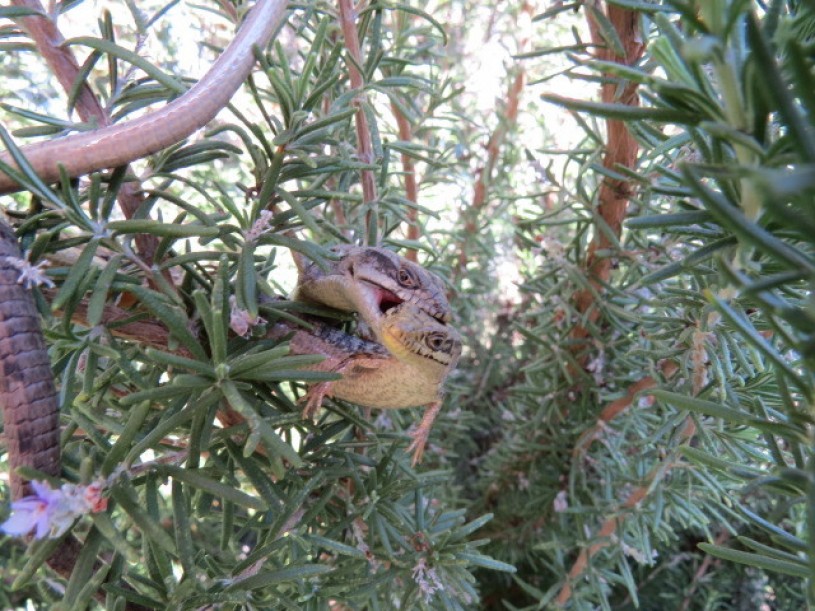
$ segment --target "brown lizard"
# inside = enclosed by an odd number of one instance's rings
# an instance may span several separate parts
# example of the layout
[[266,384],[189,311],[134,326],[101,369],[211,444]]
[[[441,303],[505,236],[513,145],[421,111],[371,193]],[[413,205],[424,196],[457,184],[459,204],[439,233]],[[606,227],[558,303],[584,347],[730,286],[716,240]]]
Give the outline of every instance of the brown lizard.
[[[46,345],[41,330],[39,313],[27,284],[26,273],[27,262],[22,258],[13,230],[0,219],[0,407],[2,411],[11,491],[13,499],[20,499],[32,492],[31,484],[15,471],[20,466],[30,467],[51,476],[58,477],[61,471],[59,413],[59,403]],[[49,555],[47,563],[63,577],[69,578],[83,546],[74,536],[66,536],[60,543],[58,548]],[[145,608],[135,603],[127,603],[126,609],[141,610]],[[104,602],[104,595],[100,593],[96,596]]]
[[319,354],[327,358],[310,369],[343,374],[341,380],[314,384],[305,397],[304,417],[312,417],[326,395],[373,408],[394,409],[426,405],[427,409],[420,424],[411,435],[413,440],[408,449],[413,451],[413,464],[420,461],[434,420],[440,410],[444,381],[455,366],[461,353],[461,339],[456,329],[438,321],[421,309],[409,303],[401,303],[382,314],[378,329],[382,344],[365,340],[316,321],[311,331],[286,322],[277,323],[269,335],[280,337],[289,336],[291,354]]
[[292,297],[296,300],[325,305],[348,312],[358,312],[362,320],[370,326],[379,342],[384,342],[379,330],[382,318],[389,309],[402,303],[408,303],[443,324],[451,320],[451,311],[441,280],[435,275],[418,265],[384,248],[347,245],[338,245],[329,249],[340,258],[332,263],[327,273],[315,263],[295,257],[299,272],[298,283]]

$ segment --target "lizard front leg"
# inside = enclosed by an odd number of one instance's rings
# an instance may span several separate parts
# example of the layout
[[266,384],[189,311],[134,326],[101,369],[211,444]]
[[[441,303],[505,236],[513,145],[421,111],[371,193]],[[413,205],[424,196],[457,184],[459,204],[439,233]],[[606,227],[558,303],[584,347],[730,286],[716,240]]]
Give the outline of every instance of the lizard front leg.
[[311,370],[342,374],[342,379],[314,384],[305,395],[304,418],[313,417],[325,396],[331,396],[370,408],[395,409],[425,405],[426,411],[419,425],[411,435],[413,439],[408,450],[413,452],[414,465],[421,460],[434,421],[440,410],[443,384],[461,354],[461,340],[454,328],[437,320],[422,310],[410,304],[399,304],[383,315],[379,330],[383,343],[370,342],[322,324],[313,325],[312,330],[298,329],[292,332],[289,324],[277,324],[274,335],[284,334],[290,338],[290,349],[293,354],[319,354],[327,357],[320,364],[309,366]]
[[414,466],[421,462],[423,455],[433,424],[441,409],[442,405],[442,401],[438,400],[427,405],[424,414],[420,423],[410,434],[412,441],[405,452],[413,452],[412,465]]
[[312,420],[321,406],[323,401],[326,396],[330,396],[333,385],[333,381],[327,381],[318,383],[310,387],[300,402],[304,404],[301,417],[305,420]]
[[[326,396],[333,396],[334,387],[339,380],[332,380],[317,383],[309,387],[306,393],[301,400],[304,405],[302,413],[302,419],[312,419],[315,415],[321,406],[323,401]],[[360,368],[365,369],[360,361],[371,360],[364,357],[352,356],[343,359],[335,366],[329,361],[329,367],[319,367],[320,370],[338,374],[343,376],[350,375],[355,371],[359,371]],[[326,361],[320,364],[325,365]]]
[[[304,419],[311,419],[317,412],[326,396],[334,396],[338,386],[350,384],[354,386],[357,379],[395,360],[381,345],[351,336],[339,330],[318,324],[312,332],[301,328],[291,337],[290,347],[293,354],[319,354],[326,357],[324,361],[310,368],[317,371],[340,374],[343,379],[321,382],[311,385],[301,401],[304,405],[302,415]],[[342,399],[342,393],[338,391]]]

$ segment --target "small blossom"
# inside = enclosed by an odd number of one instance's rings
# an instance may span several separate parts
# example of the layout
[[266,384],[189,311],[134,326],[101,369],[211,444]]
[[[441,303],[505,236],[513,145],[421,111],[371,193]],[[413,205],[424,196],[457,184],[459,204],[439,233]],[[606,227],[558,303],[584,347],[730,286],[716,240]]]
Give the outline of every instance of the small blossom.
[[532,249],[533,253],[537,255],[543,254],[547,255],[550,260],[555,263],[566,263],[566,248],[558,239],[550,235],[541,235],[536,236],[535,240],[540,246]]
[[89,349],[85,349],[80,355],[77,361],[76,370],[79,374],[85,372],[87,365],[88,355]]
[[83,493],[83,499],[85,504],[89,509],[91,513],[99,513],[107,509],[107,499],[102,496],[103,486],[100,482],[94,482],[85,487]]
[[97,513],[107,509],[107,499],[102,497],[104,482],[95,482],[87,486],[67,484],[58,489],[53,489],[45,482],[31,481],[35,493],[12,503],[12,514],[0,527],[5,534],[13,536],[25,536],[33,530],[35,538],[40,539],[46,536],[54,538],[61,536],[77,518],[88,513]]
[[459,420],[463,413],[463,411],[460,406],[456,406],[455,408],[451,409],[446,412],[446,418],[451,421],[455,421]]
[[31,483],[36,495],[30,495],[12,503],[12,515],[0,527],[4,533],[13,536],[24,536],[34,529],[37,540],[45,537],[51,529],[51,518],[55,513],[61,498],[59,491],[53,490],[46,484],[35,481]]
[[28,260],[14,257],[5,257],[4,261],[14,267],[20,272],[17,282],[28,289],[42,285],[49,287],[55,287],[54,283],[50,278],[45,275],[44,270],[47,265],[47,261],[43,261],[33,266]]
[[412,574],[413,578],[423,595],[425,603],[429,603],[435,592],[441,590],[443,586],[434,568],[428,566],[425,558],[422,556],[412,570]]
[[637,561],[640,564],[644,564],[648,565],[653,564],[653,560],[657,558],[658,554],[656,550],[652,550],[650,560],[642,551],[628,545],[624,542],[621,541],[621,545],[623,553]]
[[264,210],[260,212],[259,218],[255,222],[250,229],[244,232],[244,237],[247,242],[251,242],[255,241],[264,233],[269,230],[274,214],[268,210]]
[[377,429],[384,429],[389,430],[394,428],[394,424],[392,419],[390,415],[383,409],[376,418],[374,424]]
[[517,419],[515,415],[511,411],[506,409],[502,409],[500,417],[501,417],[502,421],[508,422],[512,422],[516,420]]
[[365,540],[365,536],[363,532],[363,526],[365,526],[364,522],[358,519],[352,521],[351,526],[352,535],[356,542],[356,548],[366,554],[366,555],[370,553],[370,549]]
[[357,518],[351,522],[352,537],[356,543],[356,548],[365,554],[366,560],[367,560],[372,571],[377,572],[382,564],[376,557],[365,541],[365,535],[363,530],[366,526],[363,520]]
[[559,491],[554,500],[553,506],[555,513],[562,513],[568,510],[569,506],[568,503],[567,494],[568,493],[564,490]]
[[604,381],[604,372],[606,364],[606,360],[604,350],[600,349],[596,357],[590,360],[586,367],[586,370],[592,373],[595,384],[602,385]]
[[233,294],[230,298],[230,328],[237,334],[242,337],[248,337],[253,326],[267,322],[261,316],[251,316],[248,311],[238,307],[236,298]]
[[653,406],[656,402],[656,398],[654,395],[650,395],[646,394],[647,395],[641,395],[638,400],[637,404],[639,408],[649,408]]

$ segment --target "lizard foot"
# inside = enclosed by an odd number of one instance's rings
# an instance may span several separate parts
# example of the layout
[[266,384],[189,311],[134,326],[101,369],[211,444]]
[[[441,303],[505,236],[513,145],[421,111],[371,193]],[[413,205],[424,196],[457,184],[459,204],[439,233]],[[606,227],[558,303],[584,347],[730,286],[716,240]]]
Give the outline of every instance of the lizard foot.
[[303,419],[312,419],[319,409],[325,396],[330,393],[333,386],[333,382],[330,381],[326,382],[321,382],[311,386],[307,392],[301,400],[304,404],[302,415]]
[[408,452],[413,451],[412,466],[417,465],[422,459],[425,447],[427,443],[432,426],[442,406],[442,401],[436,401],[429,404],[419,425],[410,434],[412,441],[406,450]]

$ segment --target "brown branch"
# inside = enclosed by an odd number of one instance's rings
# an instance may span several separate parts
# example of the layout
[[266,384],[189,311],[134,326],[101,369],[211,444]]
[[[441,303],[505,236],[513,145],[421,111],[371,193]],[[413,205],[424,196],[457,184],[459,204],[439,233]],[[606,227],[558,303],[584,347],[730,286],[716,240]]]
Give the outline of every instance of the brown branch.
[[[330,207],[334,214],[335,225],[346,238],[351,238],[343,205],[336,197],[332,197],[330,201]],[[331,103],[331,98],[327,94],[323,97],[322,104],[323,113],[326,117],[330,113]],[[336,176],[332,175],[327,179],[327,184],[331,190],[336,189]]]
[[[464,233],[458,245],[458,260],[453,272],[454,278],[458,278],[463,273],[468,261],[467,247],[471,237],[477,234],[479,217],[487,203],[488,188],[503,145],[507,135],[516,126],[520,100],[526,81],[526,71],[520,62],[514,67],[515,75],[506,94],[503,116],[499,116],[499,122],[486,144],[486,158],[483,166],[477,170],[473,198],[465,214]],[[523,53],[529,45],[531,36],[527,35],[519,39],[517,53]],[[531,18],[534,13],[534,6],[529,2],[524,2],[520,10]]]
[[[364,83],[363,76],[358,67],[364,66],[356,24],[356,13],[351,0],[338,0],[339,16],[340,23],[349,59],[347,63],[351,88],[358,91],[358,96],[352,103],[357,109],[355,120],[357,137],[358,155],[361,162],[371,164],[374,160],[371,133],[363,106],[364,92]],[[377,198],[377,192],[374,172],[370,169],[364,169],[359,172],[363,193],[363,203],[375,206]],[[367,244],[371,224],[376,222],[376,213],[372,210],[366,215],[365,240]]]
[[[647,498],[648,494],[654,489],[658,481],[664,479],[678,463],[676,457],[672,456],[665,461],[658,463],[650,472],[646,478],[646,483],[634,489],[621,506],[619,511],[616,515],[605,520],[594,538],[596,542],[581,550],[568,575],[567,581],[561,589],[555,602],[561,606],[565,605],[571,597],[573,592],[572,585],[586,572],[590,561],[598,552],[612,543],[614,535],[623,522],[627,511],[633,509]],[[680,444],[689,442],[696,432],[695,424],[689,416],[678,434],[678,440]]]
[[[708,554],[704,558],[700,565],[694,574],[692,581],[683,601],[678,610],[679,611],[687,611],[693,601],[693,596],[697,589],[702,579],[714,561],[719,562],[719,560]],[[714,541],[715,545],[720,546],[726,542],[729,538],[730,534],[727,530],[723,530]]]
[[[414,160],[403,151],[401,158],[405,184],[405,198],[415,205],[418,204],[418,188]],[[397,124],[400,141],[409,142],[412,138],[412,130],[409,120],[393,101],[391,107]],[[407,210],[408,223],[407,240],[416,241],[420,238],[420,229],[418,223],[418,210],[414,207]],[[417,262],[417,250],[410,248],[404,256],[410,261]]]
[[[168,351],[170,332],[165,325],[155,321],[136,319],[142,313],[105,303],[100,324],[108,330],[113,336],[162,350]],[[88,308],[88,299],[81,299],[75,305],[71,313],[71,322],[82,326],[91,327],[87,320]],[[41,289],[44,296],[51,303],[57,294],[57,289]],[[189,357],[193,356],[185,348],[179,347],[171,351],[179,355]],[[59,317],[64,315],[63,310],[58,310],[53,313]]]
[[[43,15],[23,17],[18,20],[34,42],[38,51],[66,93],[70,92],[80,75],[80,68],[70,47],[62,45],[64,38],[54,22],[50,17]],[[84,122],[94,123],[99,127],[104,127],[110,124],[109,116],[87,83],[83,82],[80,87],[75,106],[77,113]],[[143,201],[140,183],[123,183],[117,196],[117,200],[126,219],[132,218]],[[136,234],[135,239],[137,251],[148,265],[152,265],[155,253],[158,246],[158,237],[146,234]],[[45,13],[45,10],[39,0],[12,0],[12,4],[33,9]],[[128,167],[127,174],[134,174]]]
[[[568,581],[559,592],[556,602],[562,606],[571,598],[572,592],[571,584],[581,576],[588,566],[589,560],[598,552],[612,542],[611,538],[615,533],[622,517],[616,516],[605,520],[595,538],[602,539],[586,548],[582,549],[571,569],[568,576]],[[648,490],[648,486],[642,486],[635,489],[621,506],[623,510],[632,509],[646,497]]]
[[599,437],[605,424],[607,423],[631,406],[636,396],[641,392],[657,386],[657,381],[653,378],[648,376],[629,386],[624,396],[608,404],[601,412],[597,423],[581,435],[572,452],[572,456],[576,457],[587,450],[593,441]]
[[[100,324],[113,336],[125,340],[130,341],[139,346],[147,346],[188,358],[193,358],[192,353],[182,346],[177,346],[173,349],[169,349],[170,331],[164,324],[154,321],[133,319],[139,316],[139,312],[122,308],[109,304],[104,304],[103,311]],[[229,428],[245,422],[245,418],[229,406],[218,410],[216,416],[224,428]],[[81,299],[74,307],[71,314],[71,321],[75,324],[87,327],[91,327],[87,320],[88,308],[88,299]],[[44,289],[43,294],[51,302],[57,293],[57,289]],[[55,315],[64,316],[64,311],[58,310]]]
[[[624,396],[609,403],[600,413],[597,423],[581,435],[572,452],[572,456],[576,457],[587,450],[591,443],[598,438],[605,424],[617,417],[630,407],[637,395],[658,385],[657,381],[652,376],[646,376],[629,387]],[[661,372],[666,380],[672,378],[680,368],[673,360],[666,360],[660,363]]]
[[[13,6],[29,8],[44,14],[40,16],[30,16],[18,18],[17,21],[34,42],[37,50],[66,93],[72,90],[79,72],[79,67],[70,47],[62,45],[64,38],[53,20],[49,17],[39,0],[11,0]],[[76,100],[75,108],[82,121],[104,126],[109,124],[109,117],[86,82],[82,82]]]
[[[604,177],[600,187],[596,212],[600,220],[595,227],[594,236],[588,250],[585,267],[588,274],[589,286],[576,292],[573,297],[578,313],[586,316],[586,322],[577,324],[572,333],[576,352],[583,351],[589,344],[589,326],[599,319],[600,312],[595,303],[596,294],[601,293],[611,274],[613,261],[611,257],[597,255],[598,251],[614,248],[620,235],[628,204],[633,188],[629,181]],[[639,16],[636,12],[613,5],[607,5],[606,14],[623,46],[624,56],[617,55],[612,48],[605,45],[600,33],[600,28],[590,10],[586,13],[593,43],[598,49],[596,56],[601,60],[632,66],[640,59],[646,48],[638,30]],[[638,151],[638,144],[624,122],[609,118],[606,122],[607,132],[606,152],[602,163],[605,168],[612,170],[619,166],[635,168]],[[620,91],[619,80],[605,73],[601,93],[601,102],[639,106],[637,83],[628,81]],[[595,10],[603,10],[599,0],[594,0]],[[599,224],[604,224],[613,236],[613,240]],[[583,361],[588,355],[581,355]]]
[[[572,596],[572,586],[586,571],[592,556],[613,542],[613,536],[622,524],[624,516],[622,511],[614,516],[605,520],[594,538],[598,541],[581,550],[568,575],[567,581],[561,589],[556,600],[559,605],[565,605]],[[646,483],[636,488],[621,506],[622,510],[632,510],[641,502],[646,499],[649,493],[656,488],[659,480],[664,480],[673,468],[680,463],[675,453],[651,469],[646,479]],[[611,403],[601,413],[600,422],[606,422],[619,414],[630,405],[636,393],[655,386],[656,382],[650,377],[645,377],[628,389],[626,396]],[[678,445],[690,443],[696,432],[696,426],[692,417],[687,417],[677,435]],[[667,360],[661,364],[663,375],[669,378],[676,374],[680,367],[673,361]],[[575,450],[573,456],[586,447],[596,436],[589,431]]]

